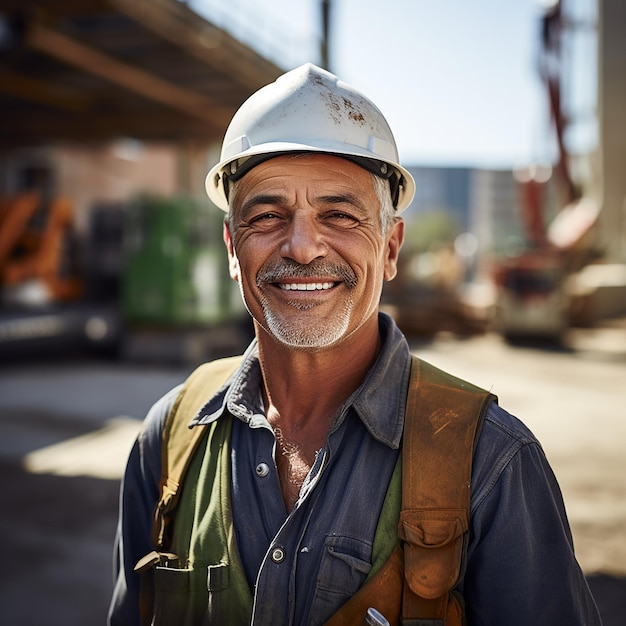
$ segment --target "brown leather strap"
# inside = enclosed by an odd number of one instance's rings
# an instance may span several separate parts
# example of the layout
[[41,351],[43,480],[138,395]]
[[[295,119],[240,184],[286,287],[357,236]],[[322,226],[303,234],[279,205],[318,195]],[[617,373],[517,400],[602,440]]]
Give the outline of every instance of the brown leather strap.
[[414,357],[407,403],[403,450],[408,451],[403,456],[402,509],[400,516],[398,533],[404,547],[405,575],[402,616],[404,624],[445,624],[448,602],[448,593],[458,581],[461,571],[464,535],[469,525],[470,486],[473,445],[480,419],[491,396],[488,392],[453,377]]

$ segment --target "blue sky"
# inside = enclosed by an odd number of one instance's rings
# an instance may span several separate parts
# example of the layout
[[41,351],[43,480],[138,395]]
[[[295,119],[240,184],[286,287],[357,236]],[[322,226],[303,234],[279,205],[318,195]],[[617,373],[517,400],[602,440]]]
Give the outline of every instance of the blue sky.
[[[550,133],[546,105],[536,66],[539,0],[332,0],[331,71],[363,91],[383,110],[395,133],[402,161],[407,165],[462,165],[508,168],[533,159],[547,158],[551,153]],[[280,56],[288,68],[312,58],[317,52],[310,35],[320,33],[319,0],[230,0],[228,14],[248,15],[255,28],[246,32],[271,47],[286,46],[292,53]],[[220,0],[195,0],[195,4],[224,5]]]

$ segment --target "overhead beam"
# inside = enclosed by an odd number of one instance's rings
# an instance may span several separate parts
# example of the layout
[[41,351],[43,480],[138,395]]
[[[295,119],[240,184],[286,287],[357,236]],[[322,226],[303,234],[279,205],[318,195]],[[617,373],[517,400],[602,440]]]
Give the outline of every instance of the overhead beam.
[[90,100],[71,91],[52,84],[48,81],[30,77],[24,74],[14,72],[0,67],[0,92],[23,100],[37,103],[63,110],[76,113],[87,110],[90,105]]
[[136,21],[162,38],[169,41],[182,48],[214,70],[226,74],[230,80],[238,83],[250,94],[262,86],[276,79],[284,70],[258,54],[223,30],[217,27],[198,15],[182,2],[167,0],[108,0],[117,10]]
[[10,119],[0,118],[0,145],[12,145],[21,141],[30,144],[46,141],[104,141],[126,135],[142,140],[159,140],[166,141],[183,139],[209,143],[220,139],[221,135],[211,129],[207,125],[187,117],[181,119],[180,115],[146,111],[135,114],[121,114],[89,113],[89,115],[78,115],[66,116],[42,113],[34,116],[25,112],[11,112]]
[[214,102],[192,90],[181,87],[143,70],[111,57],[63,34],[36,23],[28,28],[25,39],[29,46],[54,58],[151,100],[180,111],[213,127],[223,129],[229,121],[232,111],[219,106]]

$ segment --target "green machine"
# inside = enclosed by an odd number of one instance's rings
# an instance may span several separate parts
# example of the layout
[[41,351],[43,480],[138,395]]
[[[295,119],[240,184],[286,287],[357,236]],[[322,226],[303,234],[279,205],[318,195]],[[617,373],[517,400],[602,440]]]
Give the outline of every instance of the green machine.
[[185,197],[165,198],[145,196],[133,201],[128,210],[125,237],[126,266],[122,279],[122,308],[126,322],[133,325],[169,327],[202,326],[236,320],[245,317],[245,310],[236,285],[229,277],[227,259],[222,239],[223,213],[208,203]]

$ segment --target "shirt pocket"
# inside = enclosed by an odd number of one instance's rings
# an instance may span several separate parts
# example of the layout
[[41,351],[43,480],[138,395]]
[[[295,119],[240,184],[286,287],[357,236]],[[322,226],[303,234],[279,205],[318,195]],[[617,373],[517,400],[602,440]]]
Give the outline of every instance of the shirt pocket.
[[181,569],[158,567],[154,570],[155,593],[153,626],[209,626],[213,624],[244,625],[250,623],[250,602],[243,601],[242,592],[233,586],[230,567],[224,564],[202,565]]
[[155,589],[153,626],[164,626],[174,624],[185,626],[201,623],[208,603],[207,575],[207,568],[186,568],[182,569],[163,567],[156,567],[154,571],[154,585]]
[[333,535],[326,538],[324,545],[311,613],[313,617],[313,623],[318,623],[317,617],[326,616],[318,622],[322,623],[361,587],[371,569],[372,544],[357,538],[348,536]]

